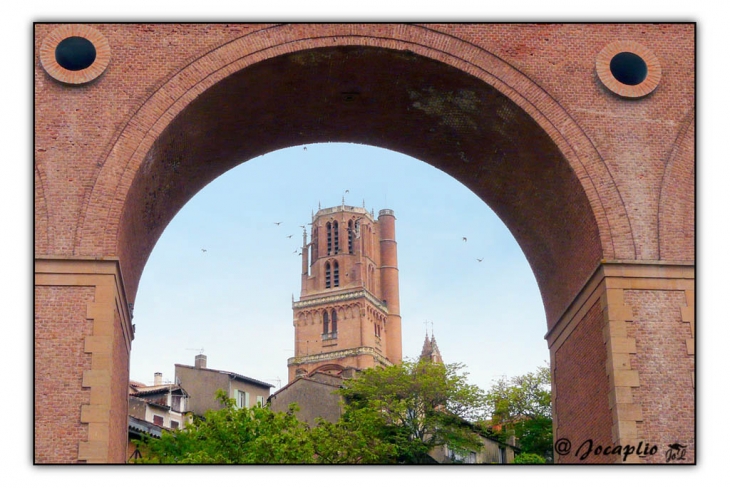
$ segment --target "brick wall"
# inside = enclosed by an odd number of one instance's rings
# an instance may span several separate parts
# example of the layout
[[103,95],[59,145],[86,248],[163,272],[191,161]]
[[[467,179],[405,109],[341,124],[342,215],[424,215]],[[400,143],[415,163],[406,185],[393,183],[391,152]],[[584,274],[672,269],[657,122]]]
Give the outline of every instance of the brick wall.
[[566,437],[573,447],[570,455],[560,457],[560,462],[575,463],[598,464],[612,463],[616,460],[615,456],[588,456],[583,460],[579,459],[586,448],[576,457],[575,453],[585,441],[592,440],[594,446],[613,445],[611,433],[610,411],[608,402],[609,386],[606,371],[606,350],[602,333],[604,319],[600,304],[596,302],[561,346],[554,352],[553,381],[557,387],[554,392],[557,427],[554,441]]
[[79,442],[88,440],[88,425],[79,424],[81,405],[90,403],[89,388],[81,388],[82,372],[91,369],[91,356],[84,353],[84,340],[92,331],[92,321],[86,319],[87,304],[94,299],[94,287],[35,286],[35,375],[34,382],[35,426],[35,463],[77,463]]

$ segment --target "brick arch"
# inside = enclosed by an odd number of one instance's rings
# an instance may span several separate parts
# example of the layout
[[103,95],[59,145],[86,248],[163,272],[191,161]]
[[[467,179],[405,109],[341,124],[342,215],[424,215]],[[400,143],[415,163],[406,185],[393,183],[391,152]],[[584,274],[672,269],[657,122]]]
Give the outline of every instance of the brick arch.
[[659,200],[658,222],[659,260],[694,262],[695,220],[695,164],[694,157],[695,135],[695,122],[694,111],[691,112],[679,134],[665,166]]
[[[582,129],[548,93],[511,65],[481,48],[457,38],[423,26],[393,25],[277,25],[245,35],[209,51],[172,75],[139,108],[127,122],[105,158],[87,195],[74,238],[75,255],[118,255],[130,297],[134,298],[142,269],[157,239],[179,208],[208,182],[241,162],[282,147],[331,140],[366,143],[403,152],[438,167],[469,187],[500,216],[521,246],[536,275],[550,324],[557,319],[601,259],[635,259],[633,235],[621,197],[606,165]],[[209,150],[201,141],[207,136],[214,139],[217,118],[205,118],[211,125],[199,125],[193,120],[238,82],[250,87],[247,74],[275,71],[282,61],[291,67],[325,63],[328,57],[356,57],[366,51],[388,60],[390,83],[416,83],[418,73],[427,72],[450,79],[434,92],[432,79],[410,87],[411,104],[438,135],[423,134],[406,141],[392,134],[380,137],[376,129],[384,122],[373,119],[359,132],[358,128],[323,130],[327,122],[305,113],[289,125],[306,129],[240,147],[219,149],[202,165],[185,157],[197,148]],[[460,114],[439,112],[439,102],[456,106],[473,105]],[[344,78],[333,93],[346,93],[351,80]],[[486,98],[473,97],[474,91],[489,95],[489,104],[480,105]],[[488,187],[495,177],[505,181],[505,185]],[[455,141],[471,147],[461,150],[448,141]],[[563,219],[547,218],[563,212],[570,213]],[[183,183],[172,178],[176,171],[183,175]],[[274,120],[256,120],[266,127]],[[472,90],[457,91],[465,84]],[[450,137],[461,131],[462,139]]]

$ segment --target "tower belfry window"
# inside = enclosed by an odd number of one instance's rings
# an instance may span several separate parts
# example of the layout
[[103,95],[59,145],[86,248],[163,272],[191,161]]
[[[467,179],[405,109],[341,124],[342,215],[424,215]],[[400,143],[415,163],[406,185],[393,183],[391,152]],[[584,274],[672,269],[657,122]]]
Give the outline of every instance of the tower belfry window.
[[354,231],[353,226],[353,221],[349,219],[348,224],[348,253],[351,254],[353,253],[353,235]]
[[337,221],[336,220],[333,224],[334,242],[334,252],[335,254],[339,254],[339,234],[338,230],[339,226]]
[[331,288],[331,272],[332,274],[331,266],[329,262],[327,262],[325,266],[325,288]]
[[337,261],[335,261],[333,266],[334,270],[333,272],[334,276],[334,287],[339,287],[339,265]]
[[[329,316],[327,311],[323,311],[323,334],[325,334],[325,335],[329,333]],[[333,318],[334,320],[334,315]]]
[[336,334],[337,332],[337,315],[336,310],[333,310],[332,313],[332,334]]
[[329,221],[326,225],[327,235],[327,255],[331,255],[332,253],[332,225]]

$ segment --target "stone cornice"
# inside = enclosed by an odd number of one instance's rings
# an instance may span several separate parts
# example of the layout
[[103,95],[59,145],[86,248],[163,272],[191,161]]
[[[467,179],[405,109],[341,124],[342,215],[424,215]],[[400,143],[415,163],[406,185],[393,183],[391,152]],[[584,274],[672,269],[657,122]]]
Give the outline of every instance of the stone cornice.
[[393,364],[375,349],[371,347],[358,347],[356,348],[346,349],[338,351],[289,358],[287,362],[287,366],[315,363],[334,360],[352,356],[369,355],[373,357],[379,362],[385,365],[389,365]]
[[325,305],[343,301],[354,300],[361,298],[365,298],[374,306],[387,315],[389,313],[387,306],[366,290],[360,289],[335,295],[316,298],[306,299],[294,302],[293,307],[294,310],[321,305]]

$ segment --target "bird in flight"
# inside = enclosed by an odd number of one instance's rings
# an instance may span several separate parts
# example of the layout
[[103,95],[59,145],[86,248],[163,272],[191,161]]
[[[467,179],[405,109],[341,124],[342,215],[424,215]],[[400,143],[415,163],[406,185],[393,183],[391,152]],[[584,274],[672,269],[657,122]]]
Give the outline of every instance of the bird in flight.
[[202,249],[200,250],[204,253],[208,251],[206,249]]
[[477,258],[478,263],[479,262],[482,262],[483,260],[483,258]]
[[283,222],[274,222],[274,224],[278,226],[279,225]]
[[306,145],[305,147],[304,145],[303,150],[306,151],[307,149]]
[[288,235],[287,238],[292,238],[293,235]]
[[462,240],[463,238],[463,242],[467,242],[467,237],[463,237]]

